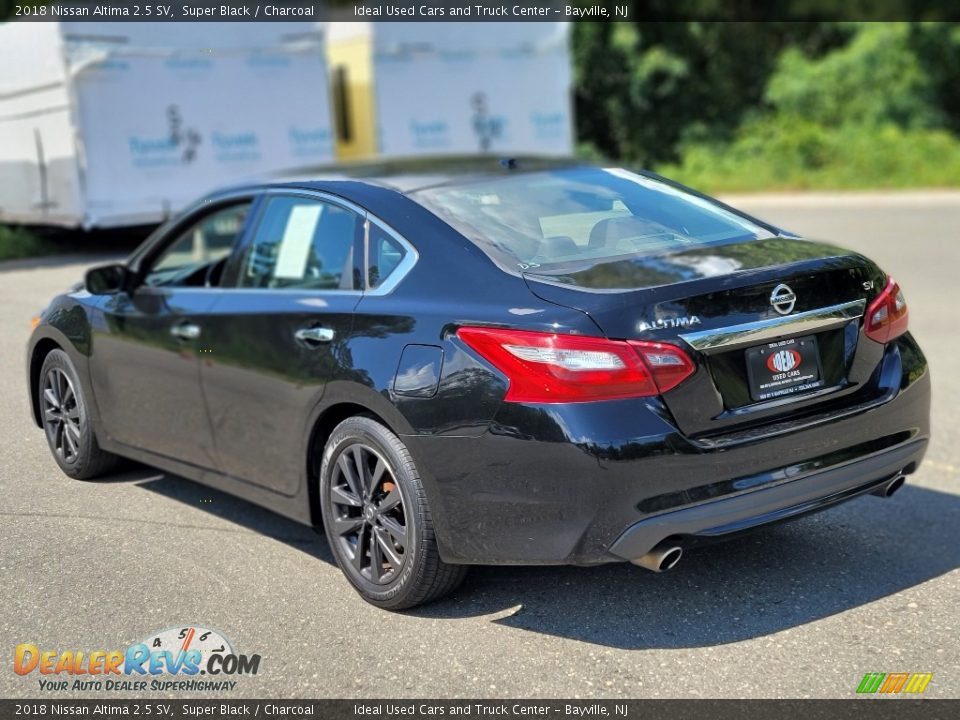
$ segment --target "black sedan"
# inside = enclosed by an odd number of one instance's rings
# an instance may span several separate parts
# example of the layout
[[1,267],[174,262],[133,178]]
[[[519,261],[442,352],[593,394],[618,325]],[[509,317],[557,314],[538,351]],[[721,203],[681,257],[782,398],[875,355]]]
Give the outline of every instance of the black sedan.
[[440,597],[460,583],[468,564],[586,564],[626,560],[659,572],[675,565],[687,548],[868,494],[889,496],[917,469],[928,444],[930,385],[925,357],[907,329],[908,310],[897,282],[860,254],[806,240],[654,175],[573,164],[490,161],[489,167],[333,179],[274,182],[212,194],[154,233],[125,263],[91,269],[83,287],[55,298],[41,316],[28,347],[28,381],[35,422],[44,429],[53,457],[65,473],[80,480],[104,476],[123,456],[208,484],[324,530],[346,579],[370,602],[389,609],[407,608]]

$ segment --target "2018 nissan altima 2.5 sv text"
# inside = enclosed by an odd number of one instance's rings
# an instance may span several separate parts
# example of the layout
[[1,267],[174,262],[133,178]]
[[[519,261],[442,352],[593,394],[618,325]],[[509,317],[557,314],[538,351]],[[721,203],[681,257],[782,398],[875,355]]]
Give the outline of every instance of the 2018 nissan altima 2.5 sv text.
[[367,601],[385,608],[408,608],[451,592],[470,564],[588,564],[624,560],[661,572],[698,544],[831,506],[864,494],[891,496],[922,460],[929,438],[930,381],[925,358],[908,330],[908,308],[897,282],[864,256],[831,245],[808,241],[654,175],[534,159],[332,177],[274,181],[212,194],[155,232],[126,262],[92,269],[81,286],[52,300],[29,339],[28,380],[33,412],[62,471],[80,480],[103,476],[124,456],[224,490],[307,524],[322,527],[343,574]]

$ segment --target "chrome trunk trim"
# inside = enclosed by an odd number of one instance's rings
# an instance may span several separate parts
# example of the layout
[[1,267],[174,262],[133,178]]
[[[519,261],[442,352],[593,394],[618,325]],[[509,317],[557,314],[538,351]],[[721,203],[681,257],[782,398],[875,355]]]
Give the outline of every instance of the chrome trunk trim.
[[695,349],[706,354],[710,354],[762,343],[786,336],[821,331],[841,326],[864,315],[867,300],[863,299],[791,315],[725,327],[680,334],[679,337]]

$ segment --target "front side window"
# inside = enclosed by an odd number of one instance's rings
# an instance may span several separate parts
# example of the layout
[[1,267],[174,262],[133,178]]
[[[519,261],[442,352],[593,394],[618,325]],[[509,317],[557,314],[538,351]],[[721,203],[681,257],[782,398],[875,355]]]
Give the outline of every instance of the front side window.
[[487,180],[435,186],[414,192],[411,196],[501,262],[521,267],[600,263],[615,258],[636,258],[733,241],[774,237],[772,232],[717,204],[654,179],[622,170],[581,167],[526,173]]
[[289,288],[331,290],[352,290],[360,287],[354,271],[354,249],[362,232],[363,218],[353,211],[335,204],[312,198],[288,196],[279,196],[269,199],[244,260],[239,281],[241,287],[266,288]]
[[202,285],[221,270],[231,252],[235,241],[242,231],[251,204],[249,200],[210,213],[181,233],[151,264],[143,280],[145,285],[155,287],[170,287]]

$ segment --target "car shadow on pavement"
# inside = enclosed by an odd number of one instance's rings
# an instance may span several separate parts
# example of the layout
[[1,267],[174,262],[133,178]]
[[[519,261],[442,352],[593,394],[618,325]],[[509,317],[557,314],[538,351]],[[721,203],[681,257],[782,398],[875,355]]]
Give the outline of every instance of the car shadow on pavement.
[[277,540],[333,565],[335,561],[322,533],[254,504],[215,489],[204,486],[182,477],[138,464],[97,482],[119,482],[136,483],[139,487],[202,510],[212,515],[264,536]]
[[[494,621],[508,626],[623,649],[704,647],[735,642],[776,633],[886,598],[960,567],[960,496],[908,485],[888,501],[867,496],[828,511],[689,552],[674,570],[660,575],[624,563],[587,569],[565,568],[477,568],[454,598],[423,609],[418,616],[452,618],[520,608]],[[923,610],[902,599],[877,609],[876,623],[884,624]]]
[[[451,620],[492,615],[491,623],[620,649],[683,648],[719,645],[773,634],[892,596],[960,567],[960,496],[908,484],[890,500],[864,497],[830,510],[725,542],[690,550],[674,570],[659,575],[625,563],[588,567],[474,567],[462,587],[448,599],[407,612],[415,617]],[[150,470],[140,474],[140,486],[270,537],[334,565],[324,535],[255,505],[177,477]],[[876,622],[885,624],[925,610],[904,598],[878,608]],[[117,478],[136,482],[137,470]]]

